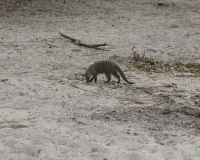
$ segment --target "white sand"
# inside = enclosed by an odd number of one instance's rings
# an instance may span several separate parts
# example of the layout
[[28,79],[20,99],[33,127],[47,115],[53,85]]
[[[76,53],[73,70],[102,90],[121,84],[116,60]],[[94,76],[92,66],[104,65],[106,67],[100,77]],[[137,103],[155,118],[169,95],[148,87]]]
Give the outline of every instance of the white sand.
[[[186,115],[190,112],[198,112],[200,105],[200,78],[192,76],[177,76],[186,73],[148,73],[134,68],[130,57],[132,46],[141,55],[145,50],[147,55],[163,61],[179,59],[183,61],[200,62],[199,48],[200,44],[199,32],[200,16],[200,3],[176,0],[170,7],[156,5],[155,1],[142,1],[135,3],[130,0],[122,1],[97,0],[91,1],[80,1],[69,0],[64,4],[60,1],[37,1],[33,0],[24,4],[17,0],[18,5],[8,7],[10,11],[0,11],[0,112],[0,159],[15,160],[34,160],[39,159],[58,160],[65,159],[69,160],[86,159],[101,160],[105,159],[114,160],[200,160],[200,120],[192,114]],[[106,76],[100,75],[97,83],[85,84],[84,74],[87,67],[96,60],[110,59],[114,55],[119,56],[116,60],[124,71],[128,80],[135,82],[135,85],[125,85],[123,79],[118,86],[114,77],[109,84],[102,83]],[[66,34],[88,44],[109,43],[106,47],[109,51],[97,50],[76,46],[58,34],[60,28]],[[166,106],[173,111],[169,114],[161,114]],[[175,83],[175,87],[165,87],[164,84],[171,84]],[[150,93],[138,87],[153,91]],[[177,111],[177,108],[181,109],[185,107],[183,111]]]

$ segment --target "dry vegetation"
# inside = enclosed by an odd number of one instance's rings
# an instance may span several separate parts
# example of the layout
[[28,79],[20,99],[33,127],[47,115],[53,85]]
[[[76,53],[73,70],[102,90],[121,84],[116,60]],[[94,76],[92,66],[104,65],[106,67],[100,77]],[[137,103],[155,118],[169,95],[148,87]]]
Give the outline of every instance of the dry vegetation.
[[154,58],[150,57],[146,57],[144,51],[143,55],[137,54],[137,52],[135,51],[133,51],[133,58],[135,61],[133,65],[135,67],[144,71],[148,71],[148,72],[152,71],[159,72],[167,72],[171,71],[171,72],[175,71],[180,72],[193,73],[197,76],[200,76],[200,63],[190,62],[182,62],[178,60],[170,61],[166,62],[160,61]]

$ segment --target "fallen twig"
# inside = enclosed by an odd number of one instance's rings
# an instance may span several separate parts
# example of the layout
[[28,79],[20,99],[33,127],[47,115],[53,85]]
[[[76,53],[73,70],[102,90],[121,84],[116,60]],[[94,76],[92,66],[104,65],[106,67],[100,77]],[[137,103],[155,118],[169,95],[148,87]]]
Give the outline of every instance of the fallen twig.
[[114,138],[105,143],[101,148],[104,152],[105,149],[103,147],[107,145],[115,139],[118,137],[114,137]]
[[45,43],[51,47],[49,48],[53,47],[57,47],[58,49],[58,46],[47,43]]
[[114,137],[114,138],[105,143],[104,145],[107,145],[115,139],[118,137]]
[[69,83],[67,82],[67,78],[65,78],[56,82],[55,83],[67,84],[68,86],[76,88],[81,90],[95,94],[99,94],[96,92],[90,91],[79,87],[74,83]]
[[75,85],[77,84],[70,84],[69,86],[82,90],[88,92],[95,94],[99,94],[96,92],[90,91],[79,87],[77,86]]
[[62,34],[62,30],[60,30],[59,33],[60,35],[68,39],[73,43],[77,44],[77,45],[86,47],[91,48],[102,50],[104,50],[100,48],[96,48],[102,46],[106,46],[107,44],[108,43],[98,44],[91,45],[83,43],[81,41],[66,35],[63,33]]

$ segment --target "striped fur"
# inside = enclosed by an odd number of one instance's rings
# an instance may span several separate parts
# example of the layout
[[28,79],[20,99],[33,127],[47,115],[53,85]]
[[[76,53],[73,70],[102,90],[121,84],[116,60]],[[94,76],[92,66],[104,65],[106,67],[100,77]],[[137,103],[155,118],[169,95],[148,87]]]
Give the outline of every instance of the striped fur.
[[126,78],[124,73],[118,65],[110,61],[98,61],[93,64],[89,66],[85,73],[85,78],[87,82],[92,82],[93,80],[97,81],[97,75],[101,73],[105,73],[106,76],[108,80],[105,82],[109,82],[111,79],[111,75],[115,76],[118,80],[117,83],[120,83],[120,74],[121,76],[126,82],[130,84],[135,84],[133,83],[128,81],[127,78]]

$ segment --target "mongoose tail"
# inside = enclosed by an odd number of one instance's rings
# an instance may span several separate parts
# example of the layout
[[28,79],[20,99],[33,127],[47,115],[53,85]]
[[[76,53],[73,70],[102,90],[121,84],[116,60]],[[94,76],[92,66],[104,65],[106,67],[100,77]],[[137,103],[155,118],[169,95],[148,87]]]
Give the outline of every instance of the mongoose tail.
[[[124,80],[128,83],[130,84],[134,84],[134,82],[132,82],[128,81],[124,73],[119,66],[115,64],[116,69]],[[118,80],[119,82],[116,83],[120,83],[120,81]]]
[[105,82],[109,82],[111,79],[111,75],[115,76],[118,80],[117,83],[120,83],[120,74],[121,76],[126,82],[130,84],[135,84],[133,83],[128,81],[127,78],[126,78],[124,73],[118,65],[110,61],[98,61],[93,64],[89,66],[85,73],[85,78],[87,82],[92,82],[93,80],[97,81],[97,74],[104,73],[105,73],[106,76],[108,80]]

